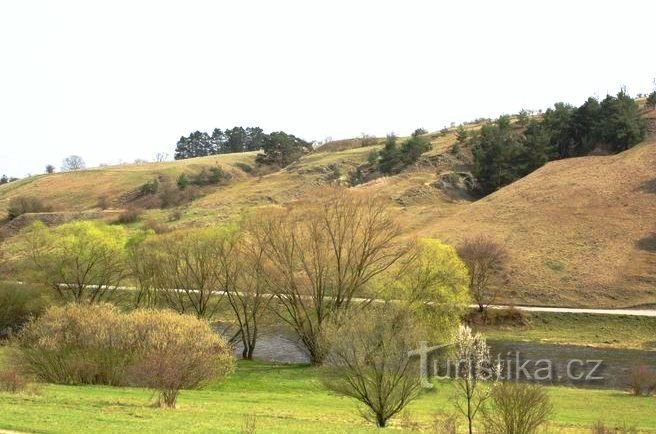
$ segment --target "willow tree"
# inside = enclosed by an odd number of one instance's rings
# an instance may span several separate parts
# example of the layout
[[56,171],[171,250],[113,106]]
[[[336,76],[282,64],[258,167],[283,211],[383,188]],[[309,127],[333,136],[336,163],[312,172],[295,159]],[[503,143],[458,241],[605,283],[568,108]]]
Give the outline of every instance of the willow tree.
[[271,209],[257,216],[259,223],[252,234],[263,247],[267,260],[267,283],[277,298],[277,315],[294,329],[307,350],[313,364],[321,364],[325,356],[325,347],[321,342],[322,327],[335,313],[350,306],[354,297],[365,296],[368,283],[386,271],[407,253],[407,248],[401,239],[400,227],[380,200],[350,193],[343,189],[330,189],[318,192],[316,199],[289,209]]
[[[147,237],[139,247],[145,251],[152,252],[152,256],[140,259],[150,261],[140,269],[145,273],[140,279],[153,286],[170,308],[181,313],[192,313],[201,318],[211,319],[221,305],[225,282],[221,270],[223,264],[216,247],[233,234],[228,230],[211,228],[180,230],[169,233]],[[138,271],[137,264],[133,262],[133,269]]]
[[449,340],[458,326],[470,302],[468,290],[468,269],[458,256],[454,248],[435,239],[422,239],[414,243],[411,251],[395,267],[394,273],[389,273],[379,284],[385,288],[385,298],[400,300],[408,308],[426,340],[437,343],[442,343]]
[[127,275],[124,261],[125,247],[127,239],[125,229],[119,226],[111,226],[100,222],[78,221],[65,224],[55,228],[49,228],[40,222],[35,222],[22,232],[19,238],[19,243],[23,256],[28,259],[29,269],[38,279],[52,288],[64,300],[79,303],[85,302],[96,303],[111,300],[115,295],[117,289]]

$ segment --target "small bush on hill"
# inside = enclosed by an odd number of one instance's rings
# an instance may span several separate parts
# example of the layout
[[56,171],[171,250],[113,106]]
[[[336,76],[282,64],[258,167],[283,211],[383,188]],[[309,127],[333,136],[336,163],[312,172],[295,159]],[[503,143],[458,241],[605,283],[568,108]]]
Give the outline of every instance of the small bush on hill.
[[9,220],[15,219],[21,215],[27,213],[50,212],[52,211],[52,207],[48,206],[39,199],[31,196],[18,196],[13,198],[9,201],[8,212],[8,216]]
[[189,179],[185,173],[181,173],[183,174],[179,175],[176,181],[176,186],[177,184],[178,189],[183,190],[188,186],[190,182]]
[[232,175],[221,168],[221,167],[217,166],[216,167],[212,167],[207,170],[204,168],[196,175],[193,177],[192,182],[195,185],[200,186],[221,184],[222,185],[226,184],[232,179]]
[[142,196],[151,194],[155,194],[158,192],[160,183],[158,179],[154,179],[152,180],[147,182],[141,186],[140,191],[140,192]]
[[239,162],[235,163],[233,165],[240,169],[246,173],[252,173],[254,169],[253,168],[253,167],[245,163]]
[[140,310],[124,313],[110,305],[70,305],[62,307],[51,307],[44,315],[28,324],[19,336],[19,360],[26,370],[44,381],[61,384],[99,384],[145,386],[159,391],[161,405],[173,407],[180,389],[196,388],[206,381],[227,376],[231,372],[233,360],[230,349],[222,338],[212,330],[208,323],[191,316],[178,314],[172,311]]
[[656,91],[652,91],[647,98],[646,103],[647,107],[652,108],[652,109],[656,108]]
[[98,201],[97,207],[101,209],[101,210],[105,210],[109,208],[111,203],[109,197],[107,196],[101,196]]
[[134,223],[140,219],[143,210],[136,208],[129,208],[119,215],[117,219],[117,223],[122,224],[127,224]]

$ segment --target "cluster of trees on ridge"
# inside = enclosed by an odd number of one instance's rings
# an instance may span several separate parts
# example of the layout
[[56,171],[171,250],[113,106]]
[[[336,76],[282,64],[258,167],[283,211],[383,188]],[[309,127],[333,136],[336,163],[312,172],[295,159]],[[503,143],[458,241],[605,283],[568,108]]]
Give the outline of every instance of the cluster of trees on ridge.
[[[462,128],[459,132],[457,146],[468,143],[472,146],[475,164],[474,173],[484,194],[490,193],[530,173],[549,161],[586,155],[598,147],[603,147],[608,151],[616,153],[625,150],[645,139],[646,125],[641,110],[636,101],[623,91],[616,96],[609,95],[601,101],[591,97],[579,107],[557,102],[553,109],[548,109],[541,117],[530,118],[526,112],[520,113],[516,123],[512,123],[509,116],[502,116],[495,121],[485,124],[479,131],[468,134]],[[656,92],[649,97],[656,100]]]
[[283,167],[298,159],[304,153],[312,149],[312,143],[303,140],[293,135],[280,131],[267,134],[260,127],[235,127],[231,129],[222,130],[217,128],[211,133],[197,131],[192,133],[187,137],[181,137],[176,146],[174,158],[178,160],[220,154],[255,151],[263,150],[257,157],[257,164],[275,165]]

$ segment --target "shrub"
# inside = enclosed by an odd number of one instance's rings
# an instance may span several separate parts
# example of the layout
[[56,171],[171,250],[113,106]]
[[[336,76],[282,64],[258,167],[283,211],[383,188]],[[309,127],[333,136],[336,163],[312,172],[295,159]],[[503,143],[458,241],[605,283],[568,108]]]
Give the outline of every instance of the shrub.
[[457,420],[457,416],[453,414],[443,413],[439,413],[434,415],[432,424],[431,431],[437,434],[457,434],[458,430]]
[[102,210],[105,210],[109,208],[110,206],[110,200],[108,196],[103,196],[99,198],[97,206]]
[[653,109],[656,108],[656,91],[652,91],[647,98],[646,103],[647,106]]
[[158,222],[155,220],[149,219],[151,220],[147,220],[144,224],[144,229],[152,231],[157,234],[159,234],[166,233],[170,231],[170,229],[166,224]]
[[211,167],[208,171],[204,168],[194,177],[192,182],[194,185],[203,186],[208,185],[219,184],[223,185],[228,183],[232,179],[232,175],[221,168],[221,167],[217,166],[215,167]]
[[613,427],[607,427],[603,421],[597,421],[592,425],[591,429],[591,433],[594,434],[637,434],[638,430],[633,426],[631,426],[624,422],[620,425]]
[[253,167],[245,163],[239,162],[235,163],[233,165],[240,169],[246,173],[252,173],[254,169],[253,168]]
[[159,189],[159,181],[158,179],[154,179],[152,180],[147,182],[141,186],[140,191],[141,195],[143,196],[148,195],[152,195],[157,193]]
[[176,184],[179,190],[184,190],[189,184],[189,180],[186,174],[182,173],[183,174],[179,175],[176,181]]
[[629,374],[629,385],[631,392],[634,396],[650,396],[656,389],[656,373],[652,372],[648,367],[640,365],[631,367]]
[[196,388],[206,381],[228,375],[232,367],[232,352],[223,339],[212,330],[208,323],[186,315],[180,315],[170,311],[138,310],[123,314],[111,305],[72,305],[53,307],[38,319],[29,323],[20,335],[18,341],[20,349],[19,359],[28,371],[44,381],[62,384],[98,384],[143,386],[155,389],[160,393],[160,404],[173,408],[180,388]]
[[2,284],[0,287],[0,339],[4,338],[20,330],[27,321],[32,317],[37,316],[45,310],[49,302],[44,290],[36,287],[14,284]]
[[553,412],[553,408],[548,395],[542,386],[535,384],[528,384],[516,382],[505,382],[497,385],[492,391],[492,408],[483,408],[483,421],[486,433],[511,434],[529,434],[536,433],[541,426],[547,423]]
[[22,375],[16,367],[7,367],[0,370],[0,391],[4,392],[17,393],[22,391],[26,389],[28,382]]
[[389,304],[378,310],[359,311],[351,314],[347,313],[324,328],[324,338],[330,350],[327,355],[321,377],[322,383],[330,390],[338,394],[356,399],[364,406],[361,410],[362,417],[382,428],[387,425],[388,420],[404,410],[407,405],[419,396],[421,384],[420,379],[416,373],[418,368],[416,358],[410,359],[407,354],[417,343],[417,334],[408,311]]
[[176,211],[171,212],[168,217],[168,221],[171,222],[179,221],[182,217],[183,213],[179,210],[174,210]]
[[129,208],[118,216],[117,221],[118,224],[129,224],[134,223],[140,219],[143,210],[139,208]]
[[9,220],[14,219],[25,213],[29,213],[48,212],[52,211],[52,207],[45,204],[38,198],[30,196],[18,196],[13,198],[9,201],[8,212],[8,216]]

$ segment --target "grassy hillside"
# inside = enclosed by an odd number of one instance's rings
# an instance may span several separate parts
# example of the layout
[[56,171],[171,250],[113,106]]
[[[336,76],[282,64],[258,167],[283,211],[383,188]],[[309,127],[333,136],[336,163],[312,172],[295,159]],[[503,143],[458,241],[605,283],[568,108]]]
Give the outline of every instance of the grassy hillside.
[[463,207],[455,214],[442,218],[423,220],[419,233],[426,236],[436,236],[456,243],[464,234],[483,232],[494,234],[508,245],[512,256],[506,301],[520,301],[540,304],[604,306],[625,306],[656,302],[656,173],[656,140],[652,139],[618,155],[568,159],[550,163],[526,177],[479,201]]
[[[502,300],[509,303],[619,307],[656,303],[656,177],[656,139],[651,139],[619,155],[583,157],[552,162],[528,176],[479,201],[462,191],[451,189],[445,183],[453,173],[472,170],[470,150],[464,149],[456,156],[450,151],[456,136],[453,130],[446,134],[430,134],[432,150],[424,154],[418,163],[396,176],[379,178],[353,188],[367,193],[380,195],[398,212],[408,236],[438,237],[454,244],[469,233],[490,233],[506,243],[511,253],[510,265]],[[363,148],[356,139],[325,145],[283,170],[265,174],[249,171],[247,166],[254,167],[255,153],[230,154],[172,162],[117,166],[33,177],[0,187],[0,210],[5,210],[12,196],[35,195],[62,212],[94,209],[102,198],[108,198],[112,208],[130,207],[129,197],[147,181],[163,176],[174,179],[181,173],[193,174],[218,164],[234,176],[228,185],[203,187],[200,198],[179,207],[181,218],[169,225],[202,225],[225,221],[257,206],[286,203],[311,197],[314,187],[334,182],[346,182],[351,171],[366,161],[371,152],[381,147],[379,143]],[[172,209],[147,211],[143,219],[167,222]]]

